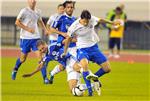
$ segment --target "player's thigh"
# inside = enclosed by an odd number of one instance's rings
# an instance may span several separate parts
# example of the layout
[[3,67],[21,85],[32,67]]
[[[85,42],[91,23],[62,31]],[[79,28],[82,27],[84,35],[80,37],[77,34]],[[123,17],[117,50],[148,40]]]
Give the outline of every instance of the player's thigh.
[[90,60],[93,62],[98,64],[99,65],[100,65],[105,62],[107,61],[107,59],[105,55],[98,49],[98,46],[97,48],[93,50],[93,51],[90,55]]
[[20,39],[20,48],[22,53],[24,54],[28,54],[29,53],[31,49],[30,44],[31,44],[31,40],[29,39]]

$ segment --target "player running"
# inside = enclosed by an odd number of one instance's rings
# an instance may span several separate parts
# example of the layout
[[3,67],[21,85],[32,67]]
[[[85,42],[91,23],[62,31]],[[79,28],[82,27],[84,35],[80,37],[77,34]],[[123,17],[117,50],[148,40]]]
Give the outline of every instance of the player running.
[[[30,6],[22,9],[17,17],[16,23],[15,24],[19,27],[21,28],[20,35],[20,43],[21,53],[19,58],[17,59],[15,67],[13,68],[12,75],[12,80],[15,80],[16,78],[17,73],[19,68],[21,65],[21,64],[25,62],[28,55],[28,54],[31,50],[31,48],[34,53],[35,51],[35,53],[39,59],[40,61],[42,56],[42,55],[38,50],[36,46],[36,42],[40,39],[40,35],[38,27],[38,25],[39,23],[47,34],[48,32],[42,20],[41,15],[41,11],[39,9],[35,8],[36,6],[36,0],[28,0],[28,6]],[[44,83],[48,84],[47,83],[50,81],[47,78],[47,74],[42,72],[43,80],[44,78]],[[45,69],[44,67],[43,69]]]
[[[81,66],[83,69],[83,77],[88,89],[88,93],[90,97],[91,95],[92,97],[93,93],[91,86],[91,83],[89,79],[90,79],[88,68],[89,61],[91,61],[98,64],[98,65],[102,67],[94,74],[97,75],[99,77],[100,77],[105,74],[110,72],[111,70],[109,63],[109,62],[106,57],[102,54],[98,47],[97,43],[99,40],[98,36],[97,35],[94,30],[94,26],[99,22],[104,22],[112,24],[114,24],[113,22],[103,19],[92,16],[88,10],[83,10],[79,19],[78,19],[72,24],[68,30],[68,33],[69,37],[67,38],[65,47],[64,54],[63,53],[64,57],[67,52],[68,45],[70,44],[70,40],[74,37],[78,38],[77,39],[76,46],[77,44],[77,57],[80,62]],[[99,80],[95,79],[94,81],[96,82]]]

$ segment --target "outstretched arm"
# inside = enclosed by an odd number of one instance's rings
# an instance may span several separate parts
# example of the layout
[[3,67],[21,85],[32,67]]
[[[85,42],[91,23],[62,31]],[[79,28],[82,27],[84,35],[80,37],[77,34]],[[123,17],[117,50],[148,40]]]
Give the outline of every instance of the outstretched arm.
[[45,62],[41,62],[36,69],[36,70],[30,73],[22,75],[24,78],[29,77],[30,77],[41,70],[42,69]]

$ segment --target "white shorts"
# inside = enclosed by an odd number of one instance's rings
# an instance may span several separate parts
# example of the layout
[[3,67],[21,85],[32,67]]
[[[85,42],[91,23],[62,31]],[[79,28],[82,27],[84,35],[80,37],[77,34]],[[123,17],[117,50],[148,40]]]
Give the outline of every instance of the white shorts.
[[77,47],[71,47],[73,48],[68,48],[68,52],[74,57],[76,58],[77,56]]
[[80,73],[76,72],[73,68],[73,67],[76,62],[77,61],[73,58],[71,56],[67,61],[66,69],[67,73],[67,81],[74,79],[78,80],[79,82],[80,78]]

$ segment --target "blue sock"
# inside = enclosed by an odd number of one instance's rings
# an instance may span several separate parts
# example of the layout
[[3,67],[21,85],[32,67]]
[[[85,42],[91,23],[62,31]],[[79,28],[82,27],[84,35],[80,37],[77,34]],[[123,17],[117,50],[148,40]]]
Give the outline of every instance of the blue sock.
[[99,77],[100,77],[106,73],[101,67],[95,74],[96,75]]
[[46,61],[42,69],[41,68],[41,72],[44,80],[47,76],[47,71],[46,71],[48,63]]
[[84,80],[88,89],[88,92],[89,96],[92,96],[92,92],[91,81],[86,79],[86,76],[89,75],[89,71],[83,71],[83,74],[82,72]]
[[22,63],[20,60],[20,58],[18,58],[16,62],[14,70],[18,71],[18,70]]

